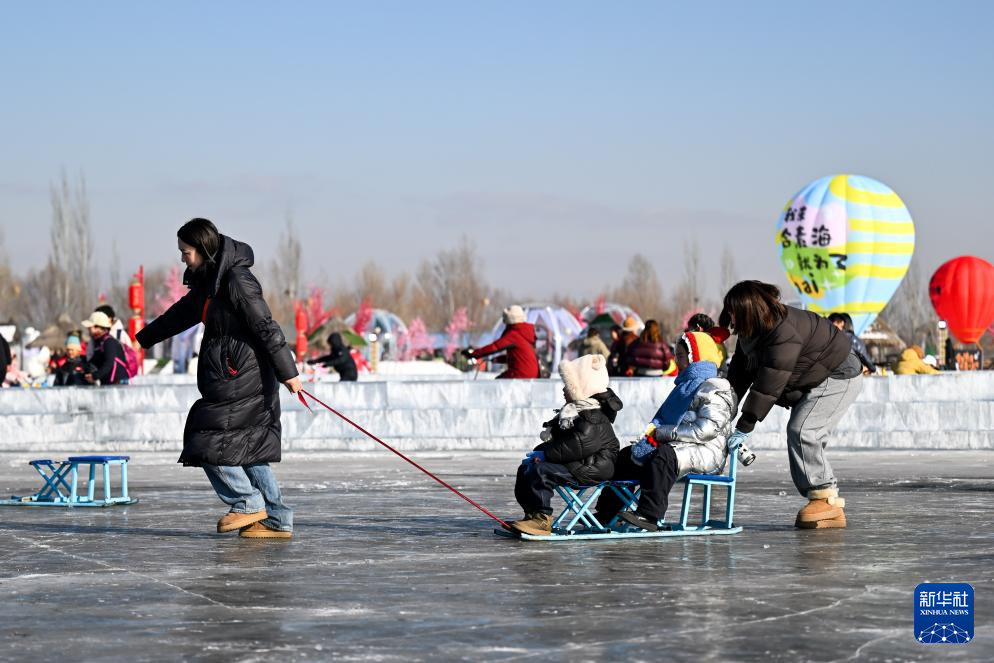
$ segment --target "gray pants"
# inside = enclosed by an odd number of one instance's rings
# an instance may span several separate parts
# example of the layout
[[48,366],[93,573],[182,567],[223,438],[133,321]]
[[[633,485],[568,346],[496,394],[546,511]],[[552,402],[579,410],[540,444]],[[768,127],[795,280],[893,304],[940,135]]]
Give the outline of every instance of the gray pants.
[[832,469],[825,455],[825,447],[831,432],[861,391],[863,379],[860,375],[851,379],[838,379],[830,378],[813,389],[792,408],[787,427],[787,442],[792,480],[800,493],[805,496],[810,489],[835,487],[837,482]]

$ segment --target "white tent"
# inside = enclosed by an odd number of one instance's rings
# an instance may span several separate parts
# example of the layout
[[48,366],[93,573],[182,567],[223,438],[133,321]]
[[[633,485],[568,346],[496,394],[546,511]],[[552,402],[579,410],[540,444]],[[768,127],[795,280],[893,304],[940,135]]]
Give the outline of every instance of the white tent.
[[[371,335],[375,334],[380,348],[380,359],[387,360],[393,360],[398,359],[398,336],[407,334],[407,327],[403,320],[395,314],[384,309],[373,309],[371,318],[364,329],[355,329],[357,333],[361,334],[367,341],[372,341]],[[354,329],[356,317],[354,312],[345,319],[345,323]],[[368,345],[365,352],[369,351]]]
[[[567,309],[552,305],[537,303],[522,305],[526,315],[526,320],[536,326],[536,349],[540,365],[552,376],[556,376],[561,359],[566,355],[569,344],[582,334],[583,326]],[[493,329],[488,343],[496,339],[503,333],[505,326],[502,320],[499,320]]]

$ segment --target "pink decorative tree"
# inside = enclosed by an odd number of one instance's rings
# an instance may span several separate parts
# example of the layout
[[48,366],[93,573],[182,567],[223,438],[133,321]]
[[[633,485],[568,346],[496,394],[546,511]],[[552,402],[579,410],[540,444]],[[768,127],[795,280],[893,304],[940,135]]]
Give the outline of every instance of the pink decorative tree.
[[307,331],[308,336],[325,324],[331,318],[336,314],[337,310],[334,307],[324,308],[324,297],[322,289],[315,286],[311,290],[305,304],[308,319],[309,323]]
[[355,317],[353,328],[358,334],[363,335],[373,318],[373,308],[369,298],[363,298]]
[[160,315],[181,298],[188,292],[188,288],[183,285],[179,267],[174,265],[170,269],[165,279],[163,289],[155,298],[155,305],[156,315]]
[[402,336],[398,343],[402,348],[401,355],[401,360],[405,361],[409,361],[417,358],[420,353],[426,351],[431,353],[432,349],[432,343],[422,319],[419,317],[412,320],[407,328],[407,334]]
[[462,334],[467,331],[470,325],[466,307],[462,307],[456,310],[446,328],[447,338],[447,342],[444,351],[444,355],[447,360],[451,361],[458,347]]

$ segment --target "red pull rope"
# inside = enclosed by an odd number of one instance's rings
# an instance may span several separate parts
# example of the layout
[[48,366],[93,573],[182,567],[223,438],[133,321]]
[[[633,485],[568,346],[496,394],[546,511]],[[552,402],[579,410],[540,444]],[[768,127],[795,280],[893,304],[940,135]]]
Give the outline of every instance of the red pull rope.
[[313,400],[395,454],[403,459],[457,495],[500,524],[506,529],[511,529],[507,523],[467,496],[385,442],[375,435],[371,433],[358,424],[325,403],[306,390],[301,390],[298,394],[299,401],[313,414],[312,410],[304,398],[305,394]]

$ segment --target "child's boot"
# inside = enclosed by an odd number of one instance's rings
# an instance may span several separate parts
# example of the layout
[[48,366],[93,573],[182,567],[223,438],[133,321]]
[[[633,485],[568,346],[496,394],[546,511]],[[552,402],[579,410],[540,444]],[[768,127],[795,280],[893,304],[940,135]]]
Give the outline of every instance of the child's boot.
[[847,523],[844,511],[845,500],[839,497],[836,487],[809,490],[807,494],[809,501],[798,513],[795,523],[795,527],[807,529],[839,528],[845,528]]
[[527,514],[525,519],[511,523],[511,527],[518,532],[531,535],[544,536],[550,535],[552,530],[552,516],[539,512]]

